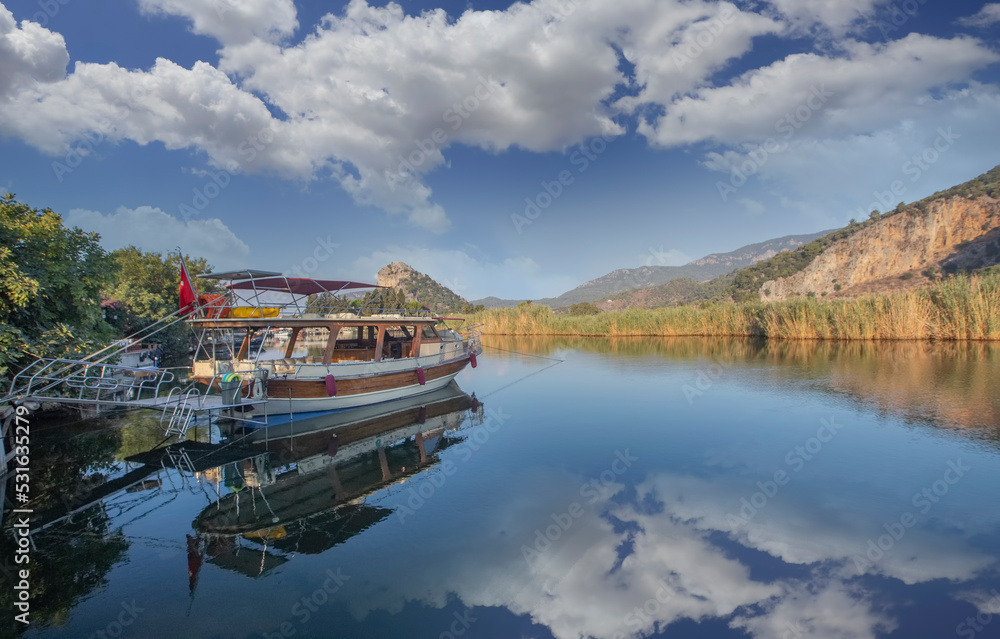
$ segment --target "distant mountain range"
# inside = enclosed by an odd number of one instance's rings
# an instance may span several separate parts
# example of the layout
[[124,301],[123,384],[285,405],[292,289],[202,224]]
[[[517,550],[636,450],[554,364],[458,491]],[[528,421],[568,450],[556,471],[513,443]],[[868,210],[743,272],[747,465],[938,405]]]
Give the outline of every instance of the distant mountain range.
[[[1000,263],[1000,165],[977,178],[909,205],[901,204],[889,212],[873,211],[867,220],[853,221],[842,229],[801,235],[790,235],[742,247],[731,252],[711,254],[682,266],[648,266],[616,270],[555,297],[532,301],[558,309],[584,302],[595,303],[602,311],[641,307],[650,308],[701,301],[779,299],[791,296],[849,297],[923,286],[945,274],[981,269]],[[417,299],[435,311],[472,311],[470,304],[450,290],[399,261],[380,270],[378,284],[403,289],[408,300]],[[489,297],[471,302],[488,308],[511,307],[524,301]]]
[[[797,248],[831,232],[823,231],[817,233],[787,236],[745,246],[730,252],[711,254],[682,266],[645,266],[628,269],[619,269],[601,277],[590,281],[557,297],[533,300],[537,303],[559,308],[582,302],[593,302],[602,301],[616,294],[632,289],[642,289],[654,287],[679,278],[688,278],[697,282],[703,282],[770,258],[783,251]],[[507,300],[494,297],[489,297],[471,302],[490,308],[513,306],[526,300]]]

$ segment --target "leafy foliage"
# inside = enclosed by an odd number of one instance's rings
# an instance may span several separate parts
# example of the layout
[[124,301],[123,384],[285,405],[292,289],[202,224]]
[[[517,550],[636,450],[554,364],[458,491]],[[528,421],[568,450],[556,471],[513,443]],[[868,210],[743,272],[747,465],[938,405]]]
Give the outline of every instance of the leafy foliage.
[[[115,328],[118,337],[128,336],[151,325],[161,318],[179,310],[180,253],[172,252],[165,255],[154,252],[144,252],[133,246],[114,251],[110,255],[114,265],[113,281],[105,290],[105,319]],[[186,356],[190,329],[180,323],[157,334],[153,339],[162,344],[167,362],[177,363]],[[217,291],[217,283],[213,280],[198,279],[197,274],[209,273],[211,267],[204,258],[185,257],[185,261],[199,294]]]
[[433,279],[426,275],[412,270],[409,275],[397,283],[397,287],[404,295],[406,300],[418,302],[435,312],[459,312],[468,305],[467,301],[446,287],[441,285]]
[[[179,309],[178,287],[180,278],[181,257],[179,253],[173,252],[164,255],[154,252],[144,252],[133,246],[114,251],[110,254],[115,266],[114,284],[105,291],[108,297],[121,301],[124,307],[139,317],[158,319]],[[216,284],[214,280],[197,279],[196,274],[209,272],[211,267],[204,258],[184,257],[199,293],[215,292]]]
[[0,378],[8,377],[36,357],[72,357],[85,353],[111,336],[112,330],[102,319],[100,293],[110,281],[114,270],[113,263],[99,244],[97,234],[63,226],[61,217],[48,209],[38,210],[16,201],[13,194],[4,194],[0,199]]
[[328,293],[323,293],[309,296],[306,311],[310,313],[326,314],[341,312],[360,312],[364,316],[382,313],[390,313],[402,311],[418,311],[423,309],[422,305],[415,301],[406,301],[406,297],[403,291],[398,289],[368,291],[362,298],[351,299],[345,296],[338,296]]
[[1000,199],[1000,164],[989,171],[967,182],[943,191],[938,192],[911,205],[922,210],[930,202],[940,199],[946,199],[959,196],[971,199],[987,196],[996,199]]
[[594,304],[586,302],[583,302],[574,304],[569,307],[568,312],[571,315],[594,315],[600,312],[600,309]]

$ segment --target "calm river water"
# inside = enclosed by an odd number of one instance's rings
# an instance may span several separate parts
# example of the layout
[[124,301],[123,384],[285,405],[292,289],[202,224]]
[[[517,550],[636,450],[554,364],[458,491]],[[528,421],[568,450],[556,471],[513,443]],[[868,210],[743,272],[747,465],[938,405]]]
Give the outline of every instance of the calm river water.
[[[775,343],[700,339],[492,339],[476,368],[461,373],[458,386],[421,402],[359,416],[336,438],[320,423],[297,423],[297,437],[254,442],[215,423],[188,435],[203,441],[143,455],[164,440],[156,415],[130,414],[50,430],[34,429],[32,464],[37,510],[54,520],[67,506],[79,511],[34,534],[31,637],[138,637],[235,638],[334,637],[493,638],[758,637],[763,638],[1000,637],[1000,347],[983,345]],[[10,588],[4,587],[4,615],[11,611]],[[3,556],[14,554],[5,533]]]

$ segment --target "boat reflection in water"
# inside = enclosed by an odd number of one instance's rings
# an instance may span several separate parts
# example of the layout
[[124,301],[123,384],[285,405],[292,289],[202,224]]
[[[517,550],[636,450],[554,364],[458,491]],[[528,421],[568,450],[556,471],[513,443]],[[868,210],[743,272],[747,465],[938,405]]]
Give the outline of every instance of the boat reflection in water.
[[[474,422],[482,418],[482,405],[454,384],[423,396],[276,425],[245,436],[254,449],[268,454],[224,467],[213,478],[225,482],[232,491],[204,509],[191,524],[199,537],[189,543],[189,568],[200,565],[200,556],[208,552],[213,562],[231,553],[239,538],[264,544],[279,551],[318,554],[341,543],[390,516],[392,509],[365,503],[366,497],[393,484],[400,483],[438,463],[437,453],[465,439],[455,433],[470,416]],[[252,569],[261,575],[263,565],[258,557]],[[272,559],[268,564],[277,565],[281,560]]]

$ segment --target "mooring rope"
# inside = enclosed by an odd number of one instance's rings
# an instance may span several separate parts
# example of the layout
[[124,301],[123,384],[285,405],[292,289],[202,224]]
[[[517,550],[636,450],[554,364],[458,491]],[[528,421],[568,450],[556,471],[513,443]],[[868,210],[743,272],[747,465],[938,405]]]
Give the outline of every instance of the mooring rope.
[[553,363],[538,370],[530,373],[499,388],[492,391],[486,395],[481,399],[485,399],[500,392],[533,376],[541,373],[557,365],[565,362],[565,360],[546,356],[529,353],[525,353],[493,346],[484,345],[483,347],[499,351],[527,357],[532,357],[553,362]]

